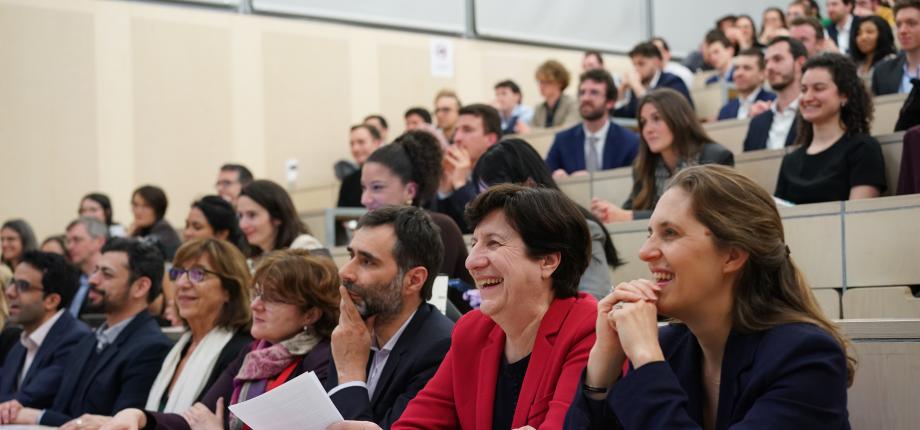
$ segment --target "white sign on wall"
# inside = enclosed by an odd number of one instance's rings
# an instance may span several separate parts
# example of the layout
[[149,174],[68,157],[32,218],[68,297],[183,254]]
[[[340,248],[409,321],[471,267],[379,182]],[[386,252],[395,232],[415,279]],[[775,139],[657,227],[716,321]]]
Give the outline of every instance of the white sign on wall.
[[431,75],[435,77],[452,78],[454,74],[454,69],[453,40],[444,38],[431,39],[430,46],[430,57]]

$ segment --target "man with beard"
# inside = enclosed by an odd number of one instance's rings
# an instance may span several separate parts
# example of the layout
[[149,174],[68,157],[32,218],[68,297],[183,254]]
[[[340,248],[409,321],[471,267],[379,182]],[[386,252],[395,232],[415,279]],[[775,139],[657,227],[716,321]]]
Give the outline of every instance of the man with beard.
[[740,53],[735,59],[733,78],[737,95],[722,107],[718,115],[718,120],[741,119],[752,117],[766,110],[769,106],[769,102],[775,99],[776,95],[763,88],[765,77],[764,71],[765,65],[764,55],[759,48],[748,48]]
[[160,293],[164,267],[164,258],[156,246],[132,239],[114,238],[105,245],[95,270],[90,278],[91,294],[100,295],[106,322],[91,336],[85,336],[68,356],[67,361],[74,366],[63,378],[50,409],[43,409],[8,407],[0,413],[2,424],[35,424],[58,427],[73,419],[76,427],[90,426],[95,428],[100,424],[98,415],[111,416],[126,408],[143,408],[146,403],[149,390],[172,343],[161,332],[156,322],[146,311],[149,303]]
[[766,50],[766,75],[772,89],[777,92],[777,97],[770,105],[769,109],[754,117],[751,121],[744,142],[744,151],[767,149],[779,149],[792,144],[795,140],[797,110],[799,106],[801,70],[807,58],[807,50],[800,41],[786,36],[780,36],[771,41]]
[[[5,360],[0,375],[0,401],[10,401],[33,408],[43,408],[51,406],[68,364],[68,355],[79,341],[90,333],[88,328],[66,311],[78,285],[79,273],[61,255],[29,250],[15,269],[15,278],[7,287],[5,293],[9,305],[10,323],[21,325],[23,329],[20,342],[13,346]],[[15,403],[0,404],[0,416]]]
[[333,361],[327,380],[330,398],[346,420],[371,421],[386,429],[399,418],[406,406],[433,376],[448,350],[453,323],[427,302],[431,297],[433,283],[444,252],[438,229],[423,209],[409,207],[384,207],[362,216],[348,249],[352,259],[339,270],[342,280],[339,324],[331,335]]
[[[636,156],[638,149],[638,135],[610,121],[609,112],[613,107],[617,98],[617,90],[610,74],[601,68],[584,72],[581,76],[578,90],[579,110],[583,122],[556,134],[545,162],[555,178],[586,174],[590,171],[597,171],[616,168],[630,165]],[[657,54],[657,48],[651,45]]]
[[108,235],[108,228],[103,222],[91,217],[80,217],[69,224],[66,230],[66,248],[71,261],[80,271],[79,286],[68,306],[68,311],[76,318],[85,313],[96,313],[101,311],[100,303],[89,300],[88,294],[90,289],[89,278],[95,269]]
[[635,46],[628,54],[634,66],[623,75],[623,98],[618,102],[612,115],[616,117],[635,119],[637,115],[638,102],[647,92],[657,88],[671,88],[685,96],[692,106],[693,102],[688,88],[680,77],[667,72],[663,71],[664,65],[662,53],[653,42],[644,42]]

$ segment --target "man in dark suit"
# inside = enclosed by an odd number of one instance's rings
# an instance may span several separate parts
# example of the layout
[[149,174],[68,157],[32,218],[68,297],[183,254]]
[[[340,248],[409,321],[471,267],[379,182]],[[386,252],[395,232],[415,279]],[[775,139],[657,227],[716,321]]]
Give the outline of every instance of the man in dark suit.
[[584,121],[556,135],[547,155],[546,163],[555,178],[583,174],[589,171],[597,171],[630,165],[638,152],[638,135],[610,121],[609,112],[615,103],[617,96],[617,90],[610,74],[601,68],[582,73],[579,88],[579,111]]
[[777,96],[768,109],[751,120],[744,142],[744,151],[767,149],[779,149],[794,143],[797,124],[797,113],[800,91],[801,70],[807,56],[807,50],[801,42],[786,36],[774,38],[766,49],[766,75],[771,87],[777,92]]
[[494,107],[482,104],[471,104],[460,108],[456,129],[453,136],[453,144],[449,146],[444,155],[444,171],[436,200],[432,202],[431,209],[449,216],[457,223],[463,233],[471,233],[463,216],[466,205],[475,198],[479,191],[476,185],[471,182],[472,171],[480,156],[489,148],[502,138],[500,114]]
[[852,49],[856,49],[856,36],[858,32],[860,18],[852,13],[855,6],[855,0],[827,0],[826,5],[828,16],[831,22],[825,28],[830,39],[835,42],[840,52],[844,54],[849,54]]
[[434,374],[449,349],[453,323],[426,301],[431,299],[433,285],[444,251],[440,236],[432,220],[422,209],[410,206],[380,208],[363,216],[348,248],[352,259],[339,270],[343,283],[340,321],[332,335],[333,363],[326,381],[330,397],[346,420],[371,421],[386,429],[399,418],[406,406]]
[[877,96],[896,93],[909,94],[913,87],[910,79],[920,79],[920,23],[920,0],[899,0],[894,7],[895,18],[897,25],[897,36],[901,49],[896,58],[889,59],[877,64],[873,70],[871,86],[873,94]]
[[36,251],[25,252],[15,272],[15,278],[7,287],[5,292],[10,309],[10,323],[22,325],[23,329],[21,340],[14,345],[5,359],[0,377],[0,402],[15,400],[26,407],[43,408],[51,406],[64,374],[68,355],[77,343],[91,332],[86,326],[66,311],[79,284],[79,272],[60,255]]
[[67,309],[71,315],[77,318],[86,313],[94,314],[102,312],[100,303],[94,303],[89,297],[89,278],[93,272],[101,255],[101,250],[109,236],[108,227],[100,220],[90,217],[82,216],[69,224],[66,230],[66,244],[67,252],[71,262],[80,270],[80,274],[78,287],[73,294]]
[[763,112],[769,108],[769,103],[776,98],[775,94],[763,88],[765,63],[762,51],[757,48],[750,48],[743,51],[735,58],[734,75],[734,80],[737,96],[733,98],[720,109],[718,120],[739,119],[748,118]]
[[658,48],[651,42],[644,42],[635,46],[629,53],[634,69],[628,71],[624,76],[622,98],[611,116],[635,119],[638,115],[637,108],[639,99],[652,89],[664,87],[673,89],[684,95],[692,106],[693,102],[688,89],[680,77],[663,71],[663,62],[662,55]]
[[736,45],[724,32],[718,29],[710,30],[706,35],[704,39],[706,60],[718,73],[706,80],[705,85],[712,85],[720,82],[729,83],[733,82],[734,67],[733,66],[733,59],[736,53]]
[[2,423],[37,424],[48,426],[60,426],[73,419],[90,421],[97,419],[94,415],[111,416],[124,408],[143,408],[146,403],[148,392],[171,345],[154,320],[146,310],[150,302],[160,294],[164,263],[162,254],[154,245],[132,239],[117,238],[109,241],[102,250],[102,255],[90,280],[91,294],[101,294],[106,321],[92,336],[85,336],[74,348],[66,360],[74,366],[63,378],[51,407],[47,409],[19,408],[11,401],[0,406],[0,418],[7,416],[11,418]]

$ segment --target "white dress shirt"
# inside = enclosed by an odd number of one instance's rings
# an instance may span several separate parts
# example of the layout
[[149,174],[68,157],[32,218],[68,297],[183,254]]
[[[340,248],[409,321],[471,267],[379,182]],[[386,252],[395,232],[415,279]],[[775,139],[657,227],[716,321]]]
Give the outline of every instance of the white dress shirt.
[[838,33],[836,42],[841,53],[848,54],[850,49],[850,35],[852,30],[853,16],[851,15],[847,15],[845,22],[843,26],[837,26]]
[[773,121],[769,133],[769,137],[767,143],[767,149],[780,149],[785,147],[787,137],[796,116],[800,98],[797,97],[794,101],[787,106],[781,113],[777,106],[777,99],[771,105],[771,109],[773,113]]
[[21,385],[36,355],[44,340],[47,336],[50,330],[60,317],[65,310],[61,309],[54,314],[50,319],[46,321],[31,333],[21,332],[20,341],[26,349],[26,356],[18,378],[18,385]]
[[739,98],[739,106],[738,113],[736,117],[738,119],[742,119],[747,118],[751,108],[756,101],[759,94],[763,91],[763,87],[757,87],[750,95],[743,99]]

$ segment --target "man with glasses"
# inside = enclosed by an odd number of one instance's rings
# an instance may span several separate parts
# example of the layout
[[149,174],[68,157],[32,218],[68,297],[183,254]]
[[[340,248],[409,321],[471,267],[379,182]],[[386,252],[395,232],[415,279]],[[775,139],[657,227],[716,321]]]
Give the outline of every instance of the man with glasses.
[[240,164],[224,164],[221,168],[215,186],[218,195],[227,201],[231,203],[234,207],[243,187],[254,180],[252,173],[248,168]]
[[456,93],[451,90],[445,89],[438,92],[435,98],[435,117],[438,130],[440,130],[449,142],[453,141],[454,135],[457,125],[460,110],[462,105]]
[[24,254],[22,262],[16,266],[14,278],[7,287],[5,293],[9,305],[10,323],[21,325],[23,329],[20,342],[14,345],[5,359],[0,376],[0,401],[7,402],[0,406],[0,420],[12,408],[18,405],[35,408],[46,408],[51,406],[69,363],[68,356],[79,341],[89,335],[89,329],[66,310],[78,286],[79,272],[60,255],[30,250]]
[[371,421],[386,429],[399,418],[410,400],[420,391],[434,374],[449,349],[452,322],[426,301],[431,298],[433,285],[444,251],[439,232],[430,217],[420,207],[383,207],[363,216],[348,248],[352,259],[339,269],[342,282],[339,324],[331,335],[333,361],[326,381],[330,397],[345,419]]
[[108,230],[105,224],[97,219],[89,217],[80,217],[69,224],[66,230],[66,250],[73,264],[80,270],[79,285],[68,307],[69,313],[78,318],[85,313],[97,313],[101,310],[100,303],[88,299],[89,287],[89,278],[94,270],[101,255],[101,250],[107,240]]
[[154,245],[132,239],[114,238],[104,246],[96,268],[89,280],[92,289],[90,295],[100,295],[105,318],[103,325],[96,330],[93,336],[85,336],[74,348],[67,358],[72,367],[62,380],[51,407],[43,410],[6,403],[0,406],[0,424],[38,424],[46,426],[60,426],[73,419],[75,427],[91,426],[98,427],[100,418],[93,415],[112,416],[124,408],[144,408],[149,390],[171,345],[153,318],[146,310],[150,302],[159,295],[164,271],[164,257]]

